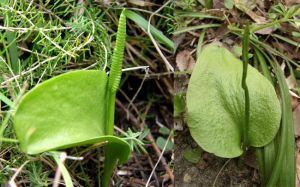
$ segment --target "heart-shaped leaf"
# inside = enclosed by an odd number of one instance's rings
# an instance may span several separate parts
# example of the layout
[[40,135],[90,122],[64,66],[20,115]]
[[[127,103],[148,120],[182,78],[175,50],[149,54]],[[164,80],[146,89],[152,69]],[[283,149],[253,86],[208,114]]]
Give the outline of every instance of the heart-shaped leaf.
[[[187,97],[188,119],[188,125],[192,136],[199,145],[205,150],[218,156],[230,158],[240,156],[243,152],[241,146],[242,130],[242,126],[244,122],[245,106],[244,92],[241,85],[242,73],[242,62],[226,49],[217,44],[211,44],[203,50],[193,71],[188,88]],[[246,80],[249,91],[250,103],[250,117],[248,129],[248,138],[250,146],[259,147],[266,145],[275,137],[280,125],[281,114],[280,105],[274,89],[271,83],[256,70],[249,65]]]
[[70,147],[103,142],[107,146],[118,147],[118,153],[119,163],[123,163],[127,160],[130,153],[130,148],[128,144],[119,138],[112,136],[106,136],[105,131],[107,123],[107,77],[106,72],[94,70],[80,70],[60,75],[45,82],[34,88],[23,97],[15,113],[14,122],[15,130],[22,150],[29,154],[36,154],[51,150],[56,150]]

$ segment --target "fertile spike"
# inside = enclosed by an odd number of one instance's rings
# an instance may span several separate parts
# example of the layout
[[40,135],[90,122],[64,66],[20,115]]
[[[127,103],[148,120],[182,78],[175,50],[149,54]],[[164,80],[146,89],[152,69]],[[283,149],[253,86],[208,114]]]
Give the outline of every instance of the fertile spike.
[[117,88],[118,89],[121,77],[121,71],[124,53],[125,44],[126,32],[126,18],[124,14],[124,10],[123,10],[120,16],[118,27],[116,43],[116,45],[114,49],[114,53],[113,53],[111,69],[110,70],[109,81],[108,85],[111,92],[116,92]]

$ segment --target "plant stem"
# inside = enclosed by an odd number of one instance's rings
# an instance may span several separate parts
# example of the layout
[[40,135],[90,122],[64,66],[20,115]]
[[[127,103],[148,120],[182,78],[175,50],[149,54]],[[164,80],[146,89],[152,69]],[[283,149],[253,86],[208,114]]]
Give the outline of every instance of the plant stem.
[[248,55],[249,39],[250,33],[248,24],[244,30],[243,41],[242,55],[243,65],[242,84],[242,88],[244,89],[245,99],[245,113],[244,124],[242,128],[243,130],[243,144],[242,146],[245,151],[248,145],[248,134],[247,134],[249,122],[250,114],[250,106],[249,91],[246,83],[247,71],[249,59]]
[[[113,135],[114,127],[115,104],[116,93],[119,87],[122,71],[122,66],[124,54],[126,35],[126,18],[124,13],[125,9],[122,10],[119,20],[116,43],[114,50],[108,83],[108,89],[107,93],[108,101],[107,105],[108,111],[107,115],[108,117],[107,125],[105,130],[107,135]],[[105,156],[104,165],[104,171],[101,183],[102,183],[102,187],[109,187],[110,181],[114,169],[118,162],[117,157],[110,155],[116,147],[112,147],[112,146],[105,146],[104,149]]]
[[277,24],[282,23],[287,21],[287,19],[283,18],[281,19],[279,19],[269,23],[267,23],[263,25],[256,27],[255,26],[252,30],[251,28],[251,33],[253,33],[263,29],[271,27]]
[[115,102],[116,92],[110,91],[108,91],[108,126],[107,131],[107,135],[113,135],[114,125],[115,106]]
[[120,17],[118,27],[116,42],[116,46],[115,46],[112,59],[112,63],[109,76],[108,85],[108,107],[108,123],[106,129],[106,135],[113,135],[114,125],[115,102],[116,93],[119,86],[120,81],[122,72],[122,66],[124,54],[126,35],[126,18],[124,13],[125,9],[121,13]]

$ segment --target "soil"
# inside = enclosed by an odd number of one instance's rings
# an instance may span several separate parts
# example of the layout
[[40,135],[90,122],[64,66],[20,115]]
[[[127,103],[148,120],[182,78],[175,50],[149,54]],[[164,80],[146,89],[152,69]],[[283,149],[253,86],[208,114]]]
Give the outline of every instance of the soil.
[[[228,159],[217,157],[211,154],[204,152],[200,161],[196,164],[191,163],[183,157],[183,152],[188,148],[193,148],[198,147],[191,136],[186,126],[183,131],[177,131],[175,139],[174,164],[175,187],[204,187],[213,186],[215,181],[215,186],[224,186],[255,187],[260,186],[259,181],[258,174],[257,170],[244,164],[239,164],[240,160],[238,159],[233,159],[226,163]],[[218,172],[219,176],[217,178]],[[220,168],[225,167],[222,169]]]

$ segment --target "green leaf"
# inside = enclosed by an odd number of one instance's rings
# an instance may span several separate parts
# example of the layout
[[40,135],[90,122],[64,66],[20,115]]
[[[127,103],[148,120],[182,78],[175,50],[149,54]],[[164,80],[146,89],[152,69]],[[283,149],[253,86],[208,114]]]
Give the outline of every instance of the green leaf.
[[[163,149],[165,145],[166,145],[165,151],[167,152],[168,151],[172,151],[174,146],[174,143],[172,141],[168,141],[168,143],[166,139],[162,137],[158,137],[156,141],[156,143],[161,150]],[[167,146],[166,144],[167,143]]]
[[169,130],[171,129],[166,128],[168,127],[163,126],[159,128],[159,133],[163,135],[169,135],[171,131]]
[[106,122],[106,105],[105,107],[107,75],[102,71],[74,71],[53,78],[45,82],[34,88],[23,97],[16,111],[14,122],[17,136],[20,141],[22,150],[30,154],[35,154],[64,147],[70,147],[70,145],[97,138],[105,134],[104,129]]
[[234,2],[233,0],[232,0],[224,0],[224,5],[226,8],[231,10],[232,8],[233,10]]
[[[242,67],[243,63],[226,49],[217,44],[211,44],[203,50],[192,74],[188,88],[187,97],[188,119],[188,124],[192,136],[195,140],[203,149],[216,155],[222,157],[230,158],[240,156],[243,152],[241,147],[242,135],[242,127],[245,116],[244,92],[241,86],[242,72]],[[266,145],[274,138],[279,128],[281,115],[280,105],[272,84],[255,69],[249,65],[247,73],[247,83],[249,91],[250,103],[250,117],[248,129],[248,140],[250,146],[259,147]]]
[[200,147],[198,147],[194,149],[189,148],[185,150],[184,149],[183,156],[187,161],[188,161],[192,163],[196,164],[200,161],[201,157],[201,155],[203,151]]
[[45,82],[34,88],[23,97],[15,113],[14,124],[15,130],[22,150],[29,154],[36,154],[47,151],[67,148],[75,146],[104,142],[106,146],[118,146],[118,156],[121,163],[123,163],[127,160],[130,153],[130,147],[126,142],[113,136],[106,136],[105,131],[105,126],[107,123],[107,76],[104,71],[90,70],[80,70],[60,75]]

